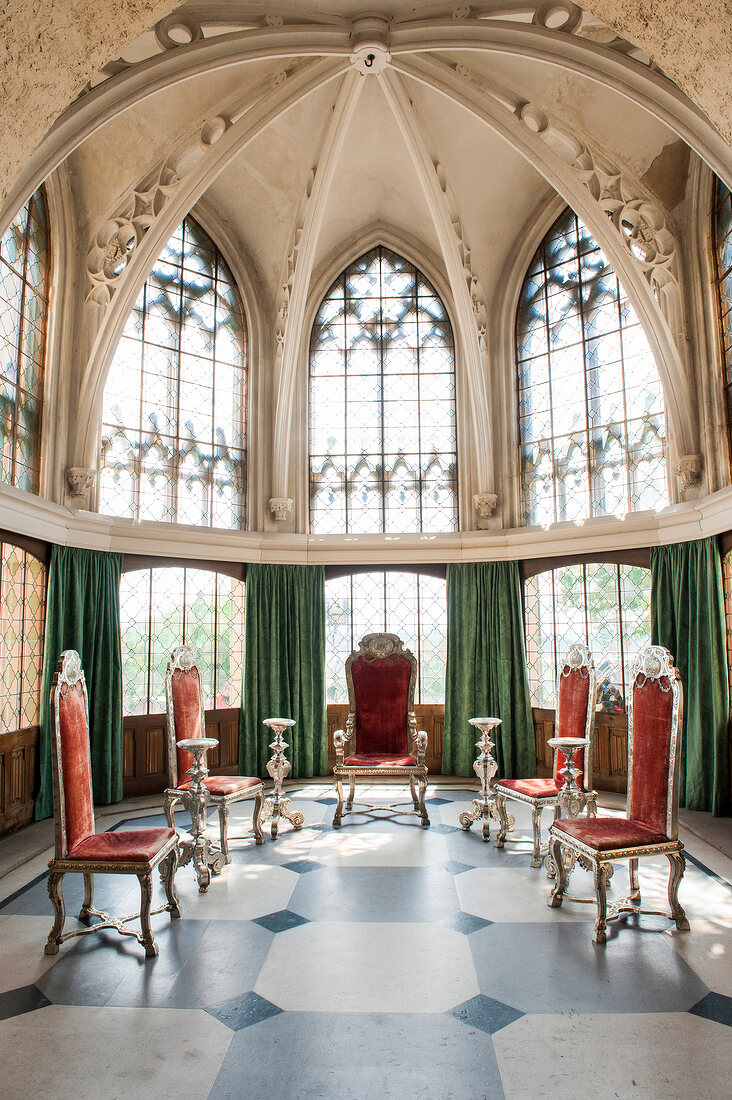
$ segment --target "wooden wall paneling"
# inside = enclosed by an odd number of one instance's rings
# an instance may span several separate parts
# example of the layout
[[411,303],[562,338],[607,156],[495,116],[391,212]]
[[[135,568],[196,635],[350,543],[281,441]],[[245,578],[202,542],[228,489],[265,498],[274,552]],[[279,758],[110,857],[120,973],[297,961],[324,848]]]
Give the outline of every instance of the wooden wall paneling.
[[[123,722],[123,797],[162,793],[168,784],[166,714],[126,716]],[[223,710],[213,710],[205,712],[206,735],[219,739],[220,745],[208,756],[211,774],[238,774],[238,741],[239,707]]]
[[[596,789],[624,793],[627,785],[627,716],[623,714],[613,714],[597,711],[595,722],[593,770],[593,781]],[[555,713],[553,709],[533,708],[533,715],[537,762],[537,777],[550,777],[553,763],[553,752],[546,742],[554,735]]]
[[36,758],[39,735],[39,726],[35,726],[0,734],[0,836],[30,822],[33,816]]

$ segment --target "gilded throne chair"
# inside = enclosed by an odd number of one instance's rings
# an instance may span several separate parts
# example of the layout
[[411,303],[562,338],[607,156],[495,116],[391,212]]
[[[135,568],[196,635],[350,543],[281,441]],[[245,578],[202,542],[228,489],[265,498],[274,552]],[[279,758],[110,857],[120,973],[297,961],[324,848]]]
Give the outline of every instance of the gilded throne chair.
[[[586,807],[587,816],[595,816],[597,812],[597,794],[592,788],[593,748],[595,713],[596,680],[594,663],[588,646],[576,644],[569,648],[557,679],[557,712],[554,738],[588,739],[589,745],[578,748],[571,757],[582,778],[578,784],[578,792],[572,805],[567,808],[572,817]],[[550,778],[534,778],[498,781],[493,788],[496,810],[500,825],[494,846],[503,848],[512,823],[505,806],[509,799],[531,806],[533,832],[532,867],[540,867],[542,863],[541,832],[541,819],[544,809],[553,809],[555,821],[559,816],[561,809],[562,773],[567,761],[560,747],[555,744],[552,774]]]
[[[54,910],[55,919],[44,950],[47,955],[57,954],[61,943],[68,939],[109,929],[134,938],[144,947],[146,957],[155,957],[159,952],[150,927],[150,916],[167,910],[172,919],[181,917],[174,882],[178,861],[177,836],[172,828],[148,828],[96,833],[93,805],[87,691],[79,654],[72,649],[61,654],[50,690],[50,724],[55,836],[55,854],[49,865],[48,891]],[[134,875],[139,879],[141,901],[140,912],[119,919],[94,907],[94,873]],[[84,898],[78,919],[84,923],[96,917],[96,923],[64,933],[65,907],[62,890],[63,877],[69,873],[84,874]],[[159,868],[167,899],[166,904],[152,910],[153,874]],[[128,922],[140,918],[140,932],[127,927]]]
[[[574,861],[593,873],[596,899],[566,897],[572,901],[596,901],[597,911],[593,939],[596,944],[606,944],[608,922],[618,919],[625,913],[656,913],[660,911],[642,908],[638,867],[639,859],[666,855],[670,865],[668,885],[669,917],[680,931],[689,931],[688,919],[678,900],[678,890],[685,868],[683,845],[678,839],[679,772],[681,751],[682,684],[671,653],[662,646],[648,646],[638,655],[631,669],[631,691],[628,703],[628,781],[626,816],[622,818],[605,817],[555,821],[550,829],[550,851],[558,874],[548,903],[552,907],[561,907]],[[629,893],[608,908],[606,894],[613,862],[622,860],[629,863]]]
[[[344,816],[353,813],[373,815],[375,811],[384,811],[389,815],[415,815],[420,817],[422,827],[430,824],[425,804],[427,769],[425,762],[427,735],[425,731],[418,731],[413,710],[418,661],[395,634],[371,633],[362,638],[357,649],[347,659],[345,668],[349,700],[349,712],[345,730],[336,730],[334,734],[335,754],[334,779],[337,801],[332,825],[338,829]],[[358,809],[353,809],[356,783],[409,785],[413,809],[402,809],[410,803],[377,804],[358,803]],[[343,780],[350,784],[345,811],[343,807]],[[351,752],[345,756],[347,745]]]
[[[166,693],[168,757],[168,785],[164,797],[164,809],[169,825],[175,827],[175,808],[191,785],[188,773],[193,764],[193,756],[176,743],[181,740],[205,737],[205,715],[197,653],[192,646],[182,645],[173,650],[166,672]],[[260,778],[228,775],[207,775],[203,781],[208,793],[208,805],[218,808],[221,855],[225,864],[231,863],[228,832],[229,809],[232,803],[254,798],[252,823],[256,844],[263,844],[262,816],[264,800],[263,784]]]

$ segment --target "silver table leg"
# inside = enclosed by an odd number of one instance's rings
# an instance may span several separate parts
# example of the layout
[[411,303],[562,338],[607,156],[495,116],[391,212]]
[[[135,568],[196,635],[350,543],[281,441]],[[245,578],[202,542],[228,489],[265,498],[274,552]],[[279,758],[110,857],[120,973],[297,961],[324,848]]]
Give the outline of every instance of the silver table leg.
[[304,823],[304,814],[289,809],[291,799],[282,797],[283,784],[291,769],[291,765],[285,755],[288,745],[283,739],[283,732],[295,724],[294,720],[283,718],[268,718],[263,723],[274,733],[274,739],[269,746],[272,751],[272,757],[267,766],[267,771],[273,781],[273,797],[265,799],[261,821],[271,820],[271,838],[277,839],[280,817],[290,821],[295,830],[300,830]]
[[180,800],[191,816],[191,840],[180,842],[181,853],[178,866],[193,862],[196,873],[200,892],[206,892],[210,884],[211,874],[220,874],[224,865],[224,857],[220,849],[213,844],[207,834],[207,812],[210,796],[204,781],[208,773],[206,754],[219,743],[217,739],[201,737],[178,740],[177,745],[194,756],[193,764],[187,773],[191,778],[191,785],[187,790],[180,793]]

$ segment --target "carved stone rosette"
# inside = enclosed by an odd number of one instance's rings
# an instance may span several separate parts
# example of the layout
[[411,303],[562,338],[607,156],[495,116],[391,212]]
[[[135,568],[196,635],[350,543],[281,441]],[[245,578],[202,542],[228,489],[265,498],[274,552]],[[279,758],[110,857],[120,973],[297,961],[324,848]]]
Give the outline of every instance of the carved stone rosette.
[[273,781],[273,797],[265,799],[261,818],[262,822],[271,819],[271,838],[277,839],[280,817],[289,820],[295,830],[300,830],[304,823],[304,816],[301,812],[289,810],[290,799],[282,797],[283,784],[291,770],[291,765],[285,755],[288,745],[282,738],[285,730],[295,725],[294,719],[278,718],[269,718],[262,722],[274,733],[274,740],[269,746],[272,751],[272,757],[265,768]]

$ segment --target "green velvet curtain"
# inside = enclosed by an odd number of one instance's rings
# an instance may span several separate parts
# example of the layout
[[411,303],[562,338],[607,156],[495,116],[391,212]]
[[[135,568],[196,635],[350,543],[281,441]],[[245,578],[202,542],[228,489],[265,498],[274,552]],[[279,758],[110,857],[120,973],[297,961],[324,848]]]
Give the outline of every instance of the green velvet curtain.
[[76,548],[53,546],[48,577],[43,670],[40,709],[40,743],[39,748],[40,788],[35,807],[36,820],[53,814],[52,780],[50,746],[49,692],[59,656],[63,650],[74,649],[79,652],[88,690],[93,793],[96,804],[108,804],[122,799],[122,677],[119,598],[122,555]]
[[240,722],[239,766],[242,774],[265,777],[271,737],[262,720],[271,717],[293,718],[296,724],[284,735],[289,747],[287,755],[292,765],[292,778],[327,774],[327,725],[325,691],[325,608],[324,567],[318,566],[252,564],[248,566],[246,578],[245,651]]
[[503,719],[495,738],[498,775],[503,778],[525,777],[535,773],[535,742],[525,654],[520,575],[517,562],[497,562],[447,565],[447,661],[443,774],[471,775],[476,752],[477,731],[467,722],[470,717],[489,715]]
[[730,814],[729,697],[726,649],[722,565],[716,538],[707,539],[651,549],[651,634],[653,643],[665,646],[673,655],[682,680],[684,696],[684,726],[680,791],[681,804],[692,810],[710,811],[717,815]]

